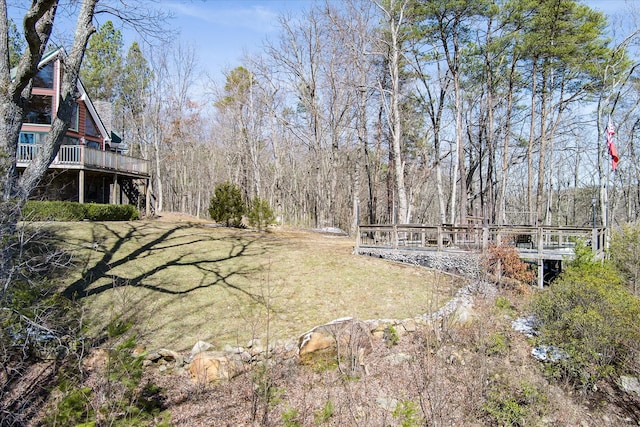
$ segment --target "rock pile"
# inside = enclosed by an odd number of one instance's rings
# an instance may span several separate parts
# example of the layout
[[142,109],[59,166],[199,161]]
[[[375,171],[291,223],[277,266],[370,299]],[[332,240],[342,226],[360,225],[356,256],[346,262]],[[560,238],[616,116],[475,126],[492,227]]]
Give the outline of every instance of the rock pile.
[[227,346],[221,351],[215,351],[210,343],[199,341],[194,345],[189,355],[185,356],[168,349],[161,349],[145,353],[140,348],[135,351],[144,357],[144,365],[166,372],[184,373],[188,371],[194,381],[205,383],[229,380],[257,365],[266,363],[273,358],[294,363],[312,363],[320,357],[346,357],[352,360],[356,368],[361,368],[366,372],[365,358],[372,350],[373,340],[383,340],[398,339],[423,327],[428,327],[437,330],[445,317],[449,323],[463,324],[473,320],[473,298],[480,294],[486,297],[494,297],[497,292],[495,286],[485,282],[476,282],[460,289],[456,295],[437,312],[407,319],[379,319],[362,321],[352,318],[341,318],[316,327],[304,333],[297,340],[279,341],[265,345],[261,340],[253,339],[244,346]]

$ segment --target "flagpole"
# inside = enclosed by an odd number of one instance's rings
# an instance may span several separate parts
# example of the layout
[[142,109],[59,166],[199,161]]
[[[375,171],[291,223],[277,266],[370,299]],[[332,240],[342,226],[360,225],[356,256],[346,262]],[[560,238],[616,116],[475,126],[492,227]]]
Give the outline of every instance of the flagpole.
[[[606,132],[607,136],[607,149],[611,162],[611,168],[606,176],[604,196],[604,204],[605,202],[604,210],[605,218],[603,218],[603,224],[605,228],[605,251],[608,251],[610,244],[610,233],[609,229],[610,225],[609,197],[609,186],[615,180],[615,176],[619,159],[614,140],[615,131],[611,117],[609,113],[608,123]],[[613,174],[613,180],[611,179]]]
[[[609,214],[608,209],[608,191],[610,176],[610,169],[608,169],[605,177],[603,202],[604,204],[602,224],[605,230],[605,247],[607,239],[606,236],[606,231],[608,227],[608,218]],[[612,124],[611,115],[608,115],[608,122],[606,130],[607,152],[608,150],[609,142],[611,137],[610,132],[612,128]]]

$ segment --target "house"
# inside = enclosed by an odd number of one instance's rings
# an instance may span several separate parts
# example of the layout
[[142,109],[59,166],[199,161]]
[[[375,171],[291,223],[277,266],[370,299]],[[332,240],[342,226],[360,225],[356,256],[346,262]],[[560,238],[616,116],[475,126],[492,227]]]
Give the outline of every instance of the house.
[[[78,95],[76,111],[56,157],[49,167],[47,174],[32,196],[36,199],[119,204],[133,204],[149,212],[149,161],[126,155],[126,147],[116,133],[106,127],[96,107],[89,97],[79,80],[77,86]],[[63,49],[58,49],[44,56],[39,65],[40,70],[33,80],[32,94],[20,135],[17,153],[17,169],[20,174],[35,157],[52,123],[52,119],[58,107],[63,55]],[[109,103],[97,103],[109,117]]]

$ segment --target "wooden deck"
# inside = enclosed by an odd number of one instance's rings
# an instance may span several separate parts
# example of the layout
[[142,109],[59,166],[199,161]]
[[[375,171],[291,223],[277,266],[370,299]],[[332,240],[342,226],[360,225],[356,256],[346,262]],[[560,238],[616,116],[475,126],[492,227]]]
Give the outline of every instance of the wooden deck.
[[538,284],[542,287],[544,274],[543,267],[545,259],[561,261],[573,258],[575,245],[578,240],[582,240],[593,249],[595,259],[603,258],[605,251],[605,228],[558,227],[542,226],[538,227],[522,226],[513,226],[477,225],[463,226],[449,225],[431,226],[416,224],[405,224],[401,225],[359,225],[356,240],[356,254],[362,249],[385,249],[394,250],[427,251],[468,252],[485,253],[491,244],[504,244],[514,246],[522,259],[536,263],[538,267]]
[[[150,173],[149,168],[149,161],[120,154],[114,152],[95,149],[80,145],[64,145],[60,147],[57,155],[49,168],[56,169],[73,169],[112,172],[139,178],[148,178]],[[19,144],[17,154],[17,167],[26,167],[36,156],[40,146],[33,144]]]

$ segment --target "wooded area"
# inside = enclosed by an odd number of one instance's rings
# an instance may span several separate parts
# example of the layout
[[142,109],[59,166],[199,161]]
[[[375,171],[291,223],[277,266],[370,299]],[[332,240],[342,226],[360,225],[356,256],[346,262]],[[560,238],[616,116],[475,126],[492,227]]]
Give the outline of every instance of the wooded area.
[[[231,423],[238,425],[412,425],[422,424],[553,425],[619,424],[640,421],[638,298],[640,230],[637,223],[640,189],[635,133],[640,122],[637,63],[638,29],[626,26],[640,16],[630,12],[619,22],[576,0],[318,0],[299,16],[284,15],[262,50],[226,72],[224,84],[203,78],[198,51],[178,44],[162,2],[111,0],[0,2],[0,41],[7,52],[0,60],[0,355],[0,425],[183,425]],[[178,213],[140,221],[133,206],[60,203],[61,208],[82,207],[66,217],[87,222],[50,224],[47,205],[39,208],[47,222],[30,222],[28,202],[58,153],[107,166],[111,152],[91,159],[90,146],[60,149],[79,97],[78,77],[93,100],[114,107],[109,122],[127,146],[125,153],[149,168],[155,213],[171,211],[212,218],[225,228]],[[286,359],[271,349],[278,340],[276,321],[303,325],[320,317],[344,319],[352,314],[376,318],[345,344],[334,332],[335,353],[304,366],[302,340],[282,341]],[[54,113],[37,148],[18,144],[43,55],[60,42],[66,49]],[[358,247],[372,249],[485,252],[462,289],[456,277],[353,254],[353,237]],[[185,382],[184,371],[168,371],[162,351],[181,369],[221,341],[223,335],[243,368],[227,383],[204,383],[197,372]],[[550,287],[531,293],[533,274],[520,257],[537,262],[540,288],[544,284],[545,260],[563,261],[574,256]],[[321,228],[322,234],[285,226],[270,233],[234,229],[245,213],[249,226],[271,223],[260,215],[273,209],[282,225]],[[166,338],[181,341],[190,333],[198,342],[188,359],[164,346]],[[535,340],[515,335],[512,326],[525,315],[540,325]],[[541,365],[530,358],[537,343],[563,356]],[[215,192],[233,208],[233,215],[209,206]],[[325,226],[349,230],[352,238],[327,237]],[[135,32],[139,38],[125,50],[123,30]],[[59,24],[59,18],[77,19],[73,27]],[[397,307],[399,320],[383,326]],[[602,248],[610,248],[610,260],[601,261]],[[358,309],[358,302],[372,303],[371,311]],[[350,344],[368,341],[368,350]],[[11,21],[19,8],[20,26]],[[116,225],[103,219],[126,219]]]
[[[90,40],[81,76],[93,98],[114,103],[114,124],[133,154],[152,161],[154,209],[205,216],[215,185],[228,181],[241,187],[246,201],[259,197],[268,201],[282,223],[315,227],[336,226],[353,233],[357,223],[466,224],[470,216],[494,224],[591,226],[594,220],[601,226],[637,220],[640,189],[635,133],[638,126],[637,64],[634,58],[638,30],[613,21],[579,1],[537,0],[430,1],[400,0],[373,1],[353,0],[341,2],[312,2],[301,16],[281,16],[278,33],[263,44],[262,54],[249,57],[227,73],[224,85],[203,82],[197,50],[177,44],[132,43],[124,56],[122,33],[108,20]],[[620,162],[614,174],[607,147],[607,124],[610,119]]]
[[[595,209],[598,226],[637,219],[639,186],[635,134],[638,123],[637,69],[632,50],[637,44],[637,33],[616,34],[604,15],[577,1],[430,1],[391,0],[380,1],[315,2],[303,16],[280,18],[280,33],[265,44],[262,55],[251,57],[227,73],[225,87],[212,87],[213,102],[196,100],[197,52],[181,47],[154,52],[149,65],[154,74],[135,104],[145,106],[124,121],[126,138],[156,162],[154,184],[159,209],[204,215],[215,183],[229,181],[241,186],[247,200],[257,196],[268,200],[283,223],[317,227],[334,226],[353,231],[356,223],[465,223],[470,215],[498,224],[592,225]],[[616,172],[612,174],[605,133],[609,116],[615,127],[614,141],[622,158]]]

